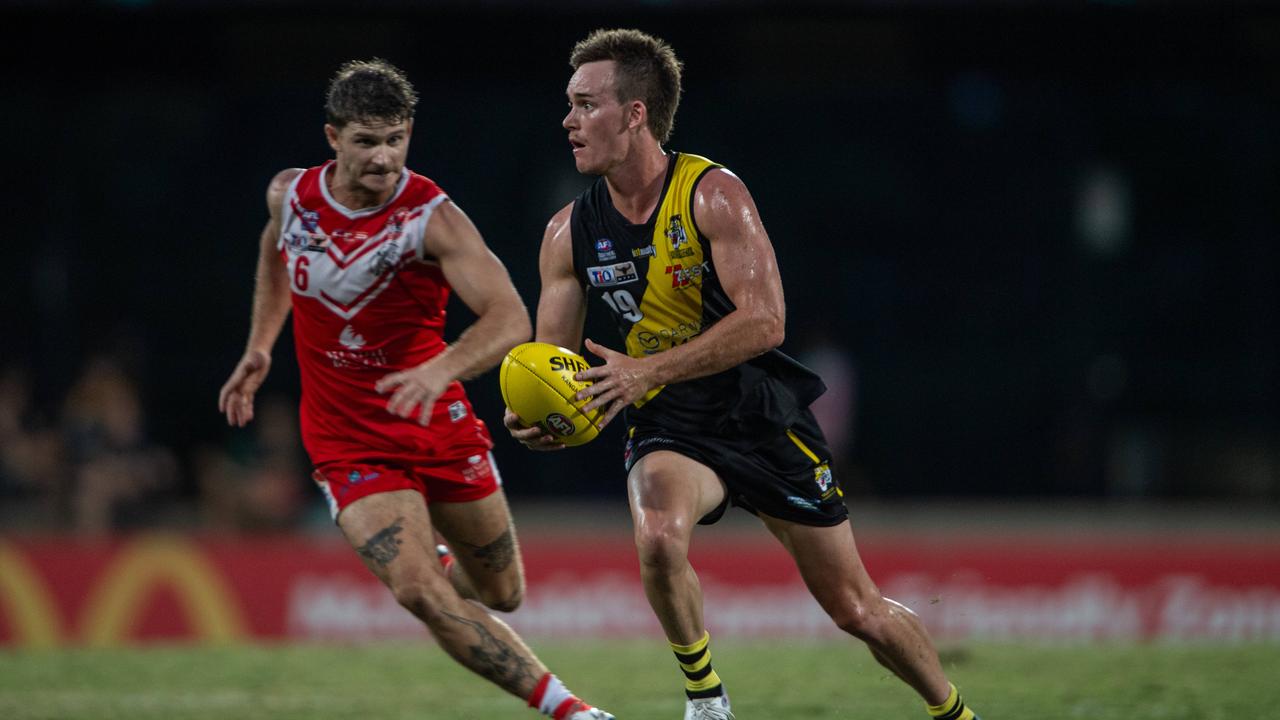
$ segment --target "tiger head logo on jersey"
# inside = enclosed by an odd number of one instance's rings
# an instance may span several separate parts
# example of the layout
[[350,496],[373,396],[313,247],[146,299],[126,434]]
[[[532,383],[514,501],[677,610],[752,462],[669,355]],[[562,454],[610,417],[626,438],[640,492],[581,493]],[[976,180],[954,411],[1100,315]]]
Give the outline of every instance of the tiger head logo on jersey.
[[694,249],[688,246],[688,238],[681,221],[681,216],[678,214],[672,216],[669,222],[665,234],[669,241],[671,246],[670,257],[675,258],[687,257],[694,254]]

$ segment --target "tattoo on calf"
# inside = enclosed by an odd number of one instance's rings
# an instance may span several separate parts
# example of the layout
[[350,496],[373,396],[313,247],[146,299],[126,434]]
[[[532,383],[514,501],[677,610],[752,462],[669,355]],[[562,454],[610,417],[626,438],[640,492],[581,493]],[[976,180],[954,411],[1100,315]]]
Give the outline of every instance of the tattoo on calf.
[[465,665],[492,682],[509,691],[519,694],[536,684],[537,679],[533,674],[530,661],[500,639],[495,636],[482,623],[445,611],[444,615],[475,630],[478,637],[479,644],[468,646],[470,656],[464,659]]
[[466,543],[461,543],[473,557],[484,561],[484,567],[492,572],[497,573],[504,571],[511,565],[515,558],[515,544],[512,529],[509,527],[494,541],[485,545],[473,545]]
[[374,534],[363,546],[357,548],[357,552],[367,560],[381,568],[384,568],[399,555],[402,542],[398,536],[403,530],[402,524],[405,519],[400,516],[395,522]]

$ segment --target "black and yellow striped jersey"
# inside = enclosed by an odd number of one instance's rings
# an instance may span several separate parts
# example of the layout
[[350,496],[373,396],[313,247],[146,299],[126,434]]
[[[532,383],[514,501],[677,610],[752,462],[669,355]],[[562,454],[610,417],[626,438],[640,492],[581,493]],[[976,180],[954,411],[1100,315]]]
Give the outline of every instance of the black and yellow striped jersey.
[[[698,228],[692,205],[697,184],[706,173],[721,166],[701,156],[670,152],[662,196],[651,217],[644,224],[633,224],[614,208],[603,176],[574,201],[571,219],[574,270],[592,305],[598,299],[613,315],[629,355],[636,358],[658,353],[692,340],[735,308],[717,277],[711,245]],[[627,425],[654,425],[671,430],[705,432],[751,440],[788,428],[798,414],[826,389],[816,374],[776,349],[727,371],[655,389],[626,412]]]

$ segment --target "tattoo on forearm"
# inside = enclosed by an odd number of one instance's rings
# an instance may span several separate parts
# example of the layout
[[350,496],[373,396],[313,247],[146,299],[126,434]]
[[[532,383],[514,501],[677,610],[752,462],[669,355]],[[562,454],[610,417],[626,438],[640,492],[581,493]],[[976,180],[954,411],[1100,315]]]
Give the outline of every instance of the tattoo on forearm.
[[470,656],[464,660],[464,664],[488,680],[509,691],[519,694],[535,684],[537,679],[533,675],[530,662],[509,645],[493,635],[482,623],[444,611],[446,616],[475,630],[478,637],[478,644],[468,646]]
[[515,558],[515,544],[512,529],[509,527],[494,541],[485,545],[473,545],[466,543],[461,543],[472,557],[482,560],[485,568],[495,573],[503,572],[511,565]]
[[405,519],[400,516],[395,522],[374,534],[363,546],[357,548],[357,552],[367,560],[383,569],[399,555],[402,542],[398,536],[403,530],[402,524]]

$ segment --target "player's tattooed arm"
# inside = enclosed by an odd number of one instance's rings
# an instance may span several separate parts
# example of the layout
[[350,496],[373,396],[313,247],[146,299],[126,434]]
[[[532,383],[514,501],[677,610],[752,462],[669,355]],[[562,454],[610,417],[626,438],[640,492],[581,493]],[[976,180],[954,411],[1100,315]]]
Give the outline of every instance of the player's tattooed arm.
[[357,548],[357,552],[370,563],[380,568],[384,568],[400,554],[400,546],[404,542],[398,537],[403,530],[404,517],[399,517],[387,527],[377,532],[363,545]]
[[468,646],[469,655],[461,659],[466,666],[504,689],[521,697],[527,696],[537,684],[538,679],[534,674],[531,662],[512,647],[495,636],[481,622],[447,612],[443,614],[456,622],[474,629],[479,643]]
[[464,542],[455,543],[456,547],[464,550],[472,557],[482,560],[485,568],[495,573],[500,573],[506,570],[514,561],[516,552],[514,535],[509,525],[506,530],[496,539],[486,545],[474,545]]

